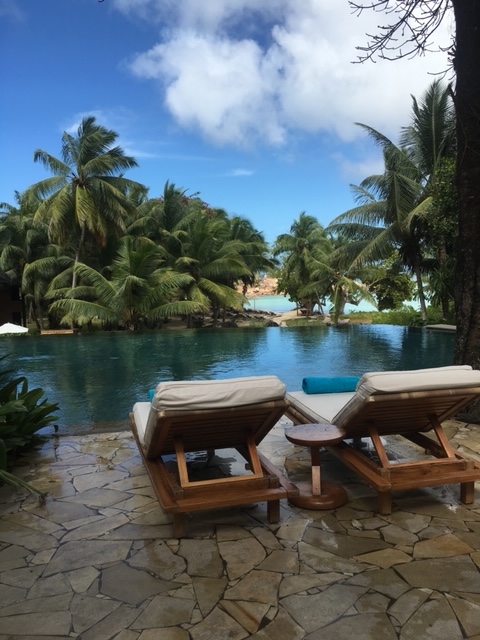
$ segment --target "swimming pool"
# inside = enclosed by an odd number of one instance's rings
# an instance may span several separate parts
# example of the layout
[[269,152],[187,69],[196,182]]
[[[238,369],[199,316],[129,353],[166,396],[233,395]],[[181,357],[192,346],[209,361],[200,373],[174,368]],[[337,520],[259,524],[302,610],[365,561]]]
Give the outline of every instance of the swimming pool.
[[208,379],[275,374],[283,380],[289,390],[300,390],[303,377],[311,376],[362,375],[365,371],[384,370],[399,370],[448,365],[453,363],[455,336],[451,333],[384,325],[347,325],[339,327],[320,326],[289,328],[194,330],[172,330],[143,333],[114,332],[98,334],[26,337],[7,337],[0,340],[0,355],[10,354],[8,365],[28,377],[30,385],[43,387],[49,401],[60,403],[59,422],[62,433],[87,433],[126,428],[129,413],[135,401],[147,398],[148,391],[162,380]]

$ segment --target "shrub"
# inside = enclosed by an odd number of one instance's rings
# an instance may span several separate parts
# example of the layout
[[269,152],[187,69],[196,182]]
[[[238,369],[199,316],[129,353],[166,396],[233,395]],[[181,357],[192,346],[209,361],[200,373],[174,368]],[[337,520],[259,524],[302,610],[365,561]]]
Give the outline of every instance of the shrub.
[[[52,414],[58,410],[58,403],[48,403],[46,399],[41,400],[44,394],[43,388],[29,389],[26,376],[12,377],[13,370],[0,372],[0,482],[16,486],[21,486],[44,497],[44,494],[9,471],[19,454],[27,451],[45,441],[45,437],[38,433],[41,429],[58,419]],[[59,428],[55,425],[55,431]]]

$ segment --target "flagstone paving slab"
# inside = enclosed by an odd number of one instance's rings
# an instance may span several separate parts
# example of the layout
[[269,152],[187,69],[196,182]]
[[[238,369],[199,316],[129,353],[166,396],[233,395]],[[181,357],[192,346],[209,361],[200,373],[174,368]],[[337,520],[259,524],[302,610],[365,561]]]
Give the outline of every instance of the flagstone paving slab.
[[218,542],[218,549],[221,556],[226,564],[226,568],[229,579],[232,580],[244,575],[263,562],[267,554],[264,548],[255,537],[251,536],[248,538],[242,538],[225,542]]
[[220,578],[223,573],[223,564],[217,543],[213,540],[201,540],[181,539],[179,547],[178,554],[186,559],[188,573],[193,576],[212,577]]
[[154,597],[144,610],[140,614],[131,626],[132,629],[159,628],[164,627],[175,626],[191,622],[192,613],[197,601],[169,596],[159,595]]
[[248,631],[237,622],[229,615],[217,607],[205,618],[195,626],[190,629],[190,635],[193,640],[211,640],[216,637],[221,633],[225,639],[232,640],[242,640],[250,635]]
[[273,621],[270,622],[256,633],[251,636],[254,640],[302,640],[305,636],[305,632],[288,614],[283,608],[279,608],[278,612]]
[[320,593],[309,595],[295,595],[289,596],[281,600],[281,604],[289,613],[296,622],[307,632],[311,632],[324,627],[332,622],[345,613],[367,590],[360,587],[335,584],[324,591]]
[[1,632],[11,636],[34,635],[41,629],[41,635],[47,635],[68,637],[71,626],[71,614],[67,611],[45,612],[39,610],[34,613],[27,613],[20,615],[1,617]]
[[[174,539],[171,518],[161,510],[130,433],[126,432],[52,439],[22,462],[21,476],[50,491],[45,505],[22,490],[0,487],[0,640],[65,640],[72,637],[82,640],[238,640],[248,637],[260,640],[416,640],[433,637],[437,640],[480,640],[480,490],[475,505],[460,504],[458,487],[443,487],[395,494],[393,514],[381,517],[376,511],[376,494],[329,455],[325,461],[325,475],[345,485],[350,501],[337,511],[303,511],[282,500],[279,524],[268,524],[266,503],[239,508],[195,513],[188,517],[187,538]],[[287,442],[282,431],[288,421],[282,420],[261,445],[265,456],[299,476],[309,477],[310,453]],[[480,428],[457,423],[449,428],[462,447],[472,447],[480,457]],[[397,458],[403,454],[399,440],[391,446]]]
[[282,578],[278,573],[266,571],[254,570],[235,584],[231,588],[226,590],[225,595],[226,599],[249,601],[257,602],[274,606],[277,604],[278,596],[278,588]]
[[[382,614],[365,614],[361,615],[349,616],[333,623],[332,624],[306,636],[307,640],[350,640],[354,637],[371,640],[397,640],[397,634],[395,630],[387,616]],[[417,640],[422,637],[418,636]]]
[[254,602],[243,602],[239,600],[223,600],[221,603],[222,608],[245,629],[251,634],[257,631],[262,621],[268,612],[270,607],[265,604]]
[[226,577],[218,578],[211,578],[193,577],[192,582],[196,598],[201,612],[204,617],[210,613],[217,604],[224,593],[228,583]]
[[133,552],[127,560],[128,564],[134,567],[145,569],[156,574],[161,578],[167,580],[179,579],[177,577],[186,570],[187,564],[186,559],[175,553],[172,550],[164,541],[159,540],[155,540],[145,546]]
[[445,637],[454,640],[462,640],[464,637],[457,619],[446,598],[443,597],[439,599],[431,599],[424,603],[419,608],[405,624],[402,628],[401,640],[417,640],[420,638],[432,638]]

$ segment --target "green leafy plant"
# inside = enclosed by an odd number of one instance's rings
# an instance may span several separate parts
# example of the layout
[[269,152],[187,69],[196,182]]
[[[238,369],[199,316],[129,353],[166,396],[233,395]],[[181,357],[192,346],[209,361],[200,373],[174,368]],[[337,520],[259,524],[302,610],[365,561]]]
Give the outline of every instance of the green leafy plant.
[[[14,370],[7,370],[0,373],[0,483],[4,483],[14,486],[20,486],[44,498],[44,494],[34,487],[9,471],[19,454],[27,451],[45,441],[45,437],[38,433],[43,428],[58,419],[54,414],[58,409],[58,403],[48,403],[46,399],[41,400],[45,393],[42,388],[29,389],[28,381],[25,376],[12,376]],[[59,428],[54,425],[55,432]],[[5,356],[0,359],[4,360]]]

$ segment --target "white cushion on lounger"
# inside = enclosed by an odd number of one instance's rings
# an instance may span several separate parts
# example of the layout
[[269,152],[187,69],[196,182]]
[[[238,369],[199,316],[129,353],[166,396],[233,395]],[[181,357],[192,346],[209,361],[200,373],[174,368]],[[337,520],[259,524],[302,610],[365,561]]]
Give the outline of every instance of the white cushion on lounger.
[[338,426],[342,426],[349,417],[355,414],[368,396],[392,393],[406,393],[410,392],[471,387],[480,386],[480,371],[474,370],[469,365],[447,367],[395,372],[373,372],[365,374],[358,383],[356,392],[351,399],[333,418],[332,422]]
[[372,395],[386,393],[398,393],[470,386],[480,386],[480,371],[474,370],[468,365],[405,371],[371,372],[363,375],[359,382],[355,393],[311,394],[306,394],[302,391],[291,392],[287,394],[287,399],[308,419],[313,423],[330,423],[340,426],[347,420],[349,416],[355,414],[367,398]]
[[143,445],[145,442],[145,433],[149,415],[150,414],[151,406],[150,402],[137,402],[133,407],[133,414],[137,430],[137,433],[140,441]]
[[286,390],[285,384],[276,376],[259,376],[255,377],[236,378],[223,380],[173,381],[158,383],[151,406],[158,411],[166,410],[191,411],[189,410],[216,409],[254,404],[284,399]]
[[[421,391],[437,389],[470,386],[477,386],[480,379],[480,372],[472,370],[467,364],[460,366],[454,366],[404,371],[370,372],[362,375],[355,392],[365,398],[375,393],[399,393],[409,391]],[[452,372],[456,372],[453,378]]]
[[285,399],[286,387],[277,376],[258,376],[220,380],[178,381],[163,382],[158,384],[151,404],[147,402],[139,402],[134,405],[133,412],[139,439],[143,446],[148,448],[152,439],[154,432],[158,427],[157,422],[158,418],[170,413],[212,409],[218,409],[245,406]]
[[300,412],[314,423],[327,424],[332,423],[333,419],[336,415],[348,402],[355,394],[352,392],[345,392],[325,394],[307,394],[301,391],[287,393],[287,401],[289,400],[293,406],[298,408]]

